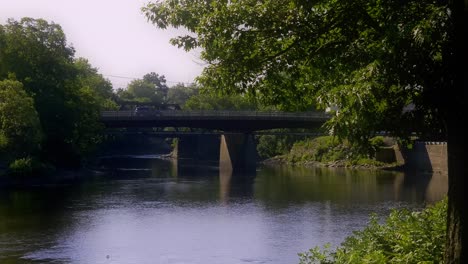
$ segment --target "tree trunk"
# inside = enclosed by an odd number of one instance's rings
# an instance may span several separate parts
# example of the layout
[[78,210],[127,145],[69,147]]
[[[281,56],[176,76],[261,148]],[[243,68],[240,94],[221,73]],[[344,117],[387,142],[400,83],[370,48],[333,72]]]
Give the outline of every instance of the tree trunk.
[[466,212],[464,204],[464,178],[468,176],[467,166],[468,162],[464,154],[468,148],[466,145],[467,130],[466,116],[463,114],[467,104],[468,74],[468,0],[450,0],[450,7],[452,11],[454,26],[454,37],[453,41],[454,49],[454,62],[451,66],[454,73],[454,81],[448,92],[448,114],[447,121],[448,143],[448,176],[449,180],[448,201],[447,230],[447,234],[445,254],[445,263],[450,264],[468,263],[467,252],[465,247],[467,235],[466,228]]

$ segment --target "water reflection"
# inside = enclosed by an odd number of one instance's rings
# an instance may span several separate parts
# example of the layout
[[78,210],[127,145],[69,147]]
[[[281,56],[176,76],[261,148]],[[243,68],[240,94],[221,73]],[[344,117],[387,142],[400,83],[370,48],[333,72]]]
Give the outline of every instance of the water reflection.
[[218,171],[216,167],[203,167],[184,169],[170,162],[157,159],[133,159],[124,158],[103,162],[109,170],[106,176],[79,185],[0,191],[0,263],[225,263],[297,263],[297,253],[314,246],[329,242],[337,244],[353,230],[364,226],[371,212],[386,216],[391,208],[400,207],[420,208],[426,203],[441,199],[446,194],[447,182],[443,175],[421,175],[379,171],[357,171],[353,170],[285,167],[261,167],[254,175],[232,174]]

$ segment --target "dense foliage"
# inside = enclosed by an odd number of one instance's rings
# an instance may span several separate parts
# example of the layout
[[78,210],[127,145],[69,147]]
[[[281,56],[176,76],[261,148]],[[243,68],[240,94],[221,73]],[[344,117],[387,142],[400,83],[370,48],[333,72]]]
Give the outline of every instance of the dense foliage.
[[240,95],[222,95],[214,93],[200,93],[189,98],[184,105],[184,109],[191,110],[248,110],[257,110],[257,105],[255,101],[250,100],[244,96]]
[[205,87],[251,95],[268,104],[275,104],[286,109],[301,109],[314,106],[332,109],[334,114],[327,127],[333,133],[365,146],[377,131],[388,131],[397,136],[408,137],[412,131],[431,139],[444,139],[448,140],[449,196],[446,263],[465,263],[468,255],[463,245],[467,238],[463,183],[466,176],[466,141],[465,116],[460,114],[465,109],[467,82],[466,68],[468,56],[466,36],[468,32],[468,3],[462,0],[382,1],[293,0],[261,1],[252,0],[216,1],[167,0],[147,4],[143,9],[148,19],[160,28],[175,27],[184,27],[192,33],[171,40],[173,44],[185,49],[202,48],[201,56],[208,64],[199,80]]
[[16,81],[5,80],[0,82],[0,159],[10,162],[18,158],[23,158],[32,154],[36,154],[39,150],[43,135],[40,122],[34,104],[33,100],[25,91],[21,83]]
[[346,263],[350,264],[373,263],[439,263],[443,262],[446,225],[447,204],[447,200],[444,200],[419,212],[411,212],[405,209],[401,210],[394,210],[382,225],[375,216],[371,217],[370,223],[364,230],[354,232],[354,234],[346,239],[340,246],[333,251],[330,250],[330,246],[326,245],[323,249],[316,247],[307,252],[300,254],[300,264],[315,263]]
[[[257,153],[261,159],[266,159],[274,157],[280,155],[284,155],[289,153],[294,143],[295,143],[302,138],[289,134],[291,132],[297,132],[290,129],[276,129],[271,131],[279,134],[265,135],[261,135],[256,137],[257,141]],[[307,132],[303,128],[301,132]]]
[[287,110],[300,110],[315,107],[336,109],[335,114],[329,124],[331,131],[339,135],[364,144],[376,132],[384,130],[402,136],[407,136],[409,131],[423,132],[432,137],[444,137],[444,87],[450,84],[449,78],[441,78],[447,71],[447,55],[450,51],[445,44],[449,41],[450,11],[442,1],[337,1],[333,0],[311,1],[284,0],[272,1],[241,0],[237,1],[207,1],[170,0],[147,4],[143,9],[148,19],[160,28],[183,27],[194,33],[172,39],[172,43],[187,50],[201,48],[201,56],[208,64],[199,80],[201,84],[212,89],[252,95],[266,104],[273,104]]
[[187,85],[179,83],[174,86],[173,86],[168,89],[167,98],[167,103],[179,105],[183,109],[188,99],[199,94],[199,89],[195,84]]
[[[9,19],[5,25],[0,25],[0,80],[15,80],[3,82],[9,87],[7,100],[15,100],[13,110],[17,109],[17,114],[6,116],[4,123],[19,119],[27,125],[24,141],[33,141],[30,147],[41,145],[40,152],[35,154],[42,160],[61,166],[79,166],[83,156],[90,152],[95,145],[100,141],[100,131],[103,127],[99,122],[99,112],[103,109],[115,108],[115,104],[111,101],[112,87],[109,81],[105,79],[84,59],[74,59],[74,49],[67,44],[65,35],[60,26],[41,19],[24,18],[19,21]],[[19,145],[19,136],[16,141],[18,147],[27,152],[31,152],[26,143]],[[33,121],[37,111],[38,121]],[[25,98],[20,101],[20,97]]]
[[383,137],[379,136],[370,139],[368,143],[370,147],[367,152],[363,152],[359,147],[346,140],[338,140],[338,138],[331,136],[322,136],[311,139],[296,141],[288,153],[284,155],[286,160],[292,163],[296,163],[319,162],[323,163],[334,162],[341,162],[341,165],[373,165],[378,166],[386,164],[375,159],[375,154],[379,149],[385,145]]
[[127,89],[119,88],[117,91],[117,95],[120,101],[150,102],[156,104],[162,104],[167,102],[168,88],[164,74],[160,76],[160,75],[153,72],[145,74],[142,79],[136,79],[130,82],[126,88]]

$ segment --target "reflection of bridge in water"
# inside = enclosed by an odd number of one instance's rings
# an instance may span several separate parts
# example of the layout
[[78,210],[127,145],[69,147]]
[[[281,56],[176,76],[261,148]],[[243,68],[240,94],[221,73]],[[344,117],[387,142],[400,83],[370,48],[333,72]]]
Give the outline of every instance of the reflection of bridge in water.
[[[176,131],[154,131],[129,132],[141,136],[178,137],[179,141],[174,151],[174,155],[180,160],[184,160],[196,163],[216,159],[221,169],[231,171],[251,171],[255,169],[257,153],[253,136],[261,134],[285,134],[274,132],[263,132],[262,130],[281,128],[295,128],[318,129],[331,117],[327,114],[322,112],[270,112],[248,111],[190,111],[168,110],[155,110],[142,114],[138,114],[133,111],[104,111],[101,115],[101,121],[108,128],[175,128]],[[178,128],[203,129],[205,132],[195,131],[178,131]],[[309,133],[311,137],[319,133]],[[296,133],[302,135],[307,135],[307,133]]]

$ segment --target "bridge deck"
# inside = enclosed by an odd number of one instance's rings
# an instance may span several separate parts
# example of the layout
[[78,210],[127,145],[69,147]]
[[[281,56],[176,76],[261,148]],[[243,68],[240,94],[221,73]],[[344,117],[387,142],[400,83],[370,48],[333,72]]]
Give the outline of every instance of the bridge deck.
[[132,111],[105,111],[101,113],[101,121],[108,127],[181,127],[198,128],[215,129],[227,131],[252,131],[277,128],[312,128],[319,127],[331,117],[328,114],[319,112],[272,112],[247,111],[189,111],[168,110],[164,111],[158,111],[137,115]]

